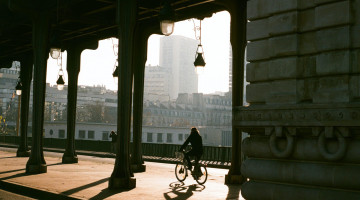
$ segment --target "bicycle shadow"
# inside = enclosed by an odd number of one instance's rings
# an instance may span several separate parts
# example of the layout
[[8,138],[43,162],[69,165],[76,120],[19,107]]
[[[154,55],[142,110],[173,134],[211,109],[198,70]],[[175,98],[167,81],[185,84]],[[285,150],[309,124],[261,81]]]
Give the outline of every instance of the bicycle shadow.
[[169,184],[171,191],[164,193],[164,198],[167,200],[182,200],[190,198],[194,193],[195,192],[200,192],[204,190],[205,188],[205,186],[196,184],[188,185],[186,187],[185,183],[181,182],[174,182]]

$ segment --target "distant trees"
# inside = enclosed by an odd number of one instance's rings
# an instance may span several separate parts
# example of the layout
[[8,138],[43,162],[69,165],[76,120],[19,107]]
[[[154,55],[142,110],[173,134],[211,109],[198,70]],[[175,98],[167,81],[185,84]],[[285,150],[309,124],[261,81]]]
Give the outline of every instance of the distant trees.
[[96,102],[84,104],[77,107],[77,121],[80,122],[84,122],[103,123],[116,123],[116,116],[117,110],[116,108],[108,107],[105,106],[104,102],[98,101],[94,101]]

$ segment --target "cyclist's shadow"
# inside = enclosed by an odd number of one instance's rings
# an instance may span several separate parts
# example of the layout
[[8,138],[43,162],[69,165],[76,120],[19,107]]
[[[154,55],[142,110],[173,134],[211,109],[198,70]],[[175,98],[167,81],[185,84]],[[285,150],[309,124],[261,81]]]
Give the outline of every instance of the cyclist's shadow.
[[205,189],[205,186],[196,184],[185,186],[186,185],[182,182],[174,182],[169,184],[171,191],[164,193],[164,195],[165,199],[170,200],[177,200],[177,199],[181,200],[190,198],[193,194],[193,192],[200,192]]

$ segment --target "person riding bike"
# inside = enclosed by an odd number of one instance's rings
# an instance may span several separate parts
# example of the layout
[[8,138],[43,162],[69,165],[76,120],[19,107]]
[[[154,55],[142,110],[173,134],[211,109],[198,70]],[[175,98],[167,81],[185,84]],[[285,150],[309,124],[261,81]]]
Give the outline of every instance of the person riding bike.
[[192,149],[188,152],[185,153],[185,158],[187,161],[189,170],[192,170],[192,164],[191,164],[189,156],[195,156],[195,164],[194,173],[199,172],[199,167],[198,163],[203,153],[203,149],[202,138],[198,130],[194,127],[192,127],[191,130],[190,136],[188,137],[182,146],[181,145],[180,151],[183,151],[190,142],[191,144]]

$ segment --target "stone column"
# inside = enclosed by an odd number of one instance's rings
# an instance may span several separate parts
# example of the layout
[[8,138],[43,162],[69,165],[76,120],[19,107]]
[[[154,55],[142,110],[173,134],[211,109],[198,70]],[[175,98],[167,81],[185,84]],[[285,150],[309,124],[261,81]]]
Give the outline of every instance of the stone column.
[[118,151],[117,151],[114,169],[109,180],[109,189],[130,188],[136,188],[136,179],[132,177],[132,173],[130,167],[129,146],[131,115],[132,86],[133,74],[132,66],[133,56],[133,49],[134,31],[136,22],[137,10],[137,1],[117,0],[117,14],[118,30],[119,48],[118,52],[119,70],[118,92],[117,127],[117,134],[118,132],[117,143]]
[[29,110],[30,88],[32,76],[33,63],[33,59],[31,54],[29,57],[22,60],[21,61],[21,69],[20,74],[22,85],[21,105],[20,128],[20,143],[17,152],[17,157],[27,157],[31,154],[30,153],[28,146],[27,140],[28,118]]
[[77,96],[78,78],[80,68],[81,52],[83,51],[75,47],[67,48],[67,59],[68,85],[68,95],[67,100],[68,98],[67,107],[67,143],[66,148],[64,154],[62,158],[62,163],[78,163],[78,159],[77,155],[75,151],[75,135],[76,113]]
[[48,52],[49,21],[49,17],[47,15],[40,13],[33,15],[33,39],[34,61],[34,74],[33,91],[32,134],[32,145],[30,157],[26,165],[26,173],[43,173],[47,172],[47,168],[45,160],[44,160],[42,144],[43,132],[44,106],[45,99],[46,81],[46,75]]
[[241,152],[242,132],[235,126],[234,119],[235,114],[234,109],[235,108],[243,105],[244,81],[244,59],[246,44],[246,1],[232,1],[228,6],[231,17],[231,24],[230,41],[232,46],[233,60],[233,69],[232,73],[233,77],[232,84],[232,101],[233,111],[232,115],[233,119],[232,132],[232,155],[231,166],[229,172],[225,178],[225,184],[236,183],[242,183],[244,180],[241,174]]
[[360,69],[360,39],[359,35],[360,19],[360,0],[329,1],[303,1],[299,0],[285,1],[249,0],[248,5],[247,44],[247,79],[250,83],[247,87],[247,101],[251,106],[237,108],[235,118],[237,127],[246,130],[251,136],[244,141],[244,153],[247,158],[242,164],[242,175],[247,178],[241,189],[242,196],[247,199],[356,199],[360,199],[359,187],[360,164],[358,149],[359,145],[360,87],[359,75]]

